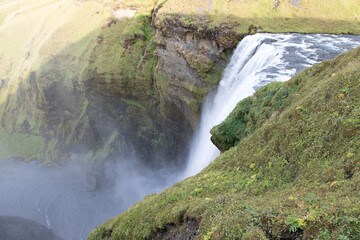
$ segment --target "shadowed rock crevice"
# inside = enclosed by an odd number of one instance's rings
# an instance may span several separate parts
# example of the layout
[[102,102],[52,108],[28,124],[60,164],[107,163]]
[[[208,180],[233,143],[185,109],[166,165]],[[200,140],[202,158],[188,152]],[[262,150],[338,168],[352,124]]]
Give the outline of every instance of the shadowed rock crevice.
[[197,219],[187,218],[186,220],[179,225],[177,225],[174,223],[169,223],[164,226],[156,231],[157,232],[147,239],[151,240],[170,240],[175,239],[188,240],[192,240],[196,238],[198,234],[199,223],[195,220]]

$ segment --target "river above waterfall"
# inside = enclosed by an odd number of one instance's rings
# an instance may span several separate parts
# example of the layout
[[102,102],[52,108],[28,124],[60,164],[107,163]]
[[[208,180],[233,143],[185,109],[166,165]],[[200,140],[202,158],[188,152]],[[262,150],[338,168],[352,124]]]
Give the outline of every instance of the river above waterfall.
[[186,171],[173,172],[166,169],[155,170],[147,168],[133,160],[125,160],[120,164],[109,167],[114,180],[109,184],[101,188],[95,188],[80,165],[76,165],[53,168],[48,168],[39,163],[34,162],[28,163],[8,160],[0,161],[0,216],[18,217],[34,221],[51,230],[60,237],[66,240],[75,240],[84,239],[96,226],[128,209],[131,205],[140,200],[147,194],[159,192],[179,179],[179,174],[185,177],[195,174],[209,164],[219,153],[210,141],[210,129],[215,125],[223,121],[240,100],[250,95],[258,88],[272,81],[286,81],[300,71],[325,59],[330,59],[341,53],[360,45],[360,36],[340,36],[319,34],[315,35],[285,34],[256,34],[245,38],[237,47],[225,72],[216,94],[209,96],[203,108],[203,112],[199,126],[192,143]]

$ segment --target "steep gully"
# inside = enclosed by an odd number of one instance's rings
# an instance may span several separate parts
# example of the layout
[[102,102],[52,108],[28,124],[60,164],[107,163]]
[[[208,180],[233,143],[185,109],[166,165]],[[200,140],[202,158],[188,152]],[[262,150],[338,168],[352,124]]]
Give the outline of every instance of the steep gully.
[[[149,193],[157,192],[186,177],[196,174],[209,164],[220,152],[211,144],[209,131],[215,125],[223,121],[240,100],[250,95],[259,87],[273,81],[285,81],[300,71],[325,59],[330,59],[343,52],[356,47],[360,44],[360,36],[311,35],[289,34],[256,34],[245,38],[240,42],[223,74],[223,78],[216,92],[209,95],[204,107],[199,125],[192,142],[186,169],[175,173],[164,170],[152,172],[133,161],[124,161],[123,165],[107,166],[107,173],[115,179],[112,184],[100,189],[95,189],[92,180],[81,170],[81,166],[74,165],[57,168],[47,168],[37,163],[26,163],[14,161],[0,161],[0,216],[14,216],[32,220],[50,229],[63,239],[85,239],[88,233],[99,224],[112,217],[119,214]],[[15,220],[9,217],[9,221]]]

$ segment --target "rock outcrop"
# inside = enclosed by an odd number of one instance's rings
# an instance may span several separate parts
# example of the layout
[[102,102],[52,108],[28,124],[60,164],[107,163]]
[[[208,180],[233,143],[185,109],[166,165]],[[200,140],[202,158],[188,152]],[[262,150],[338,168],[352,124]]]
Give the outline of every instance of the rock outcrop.
[[235,47],[237,42],[244,36],[240,36],[230,45],[223,46],[220,39],[216,36],[217,32],[199,32],[196,28],[183,24],[179,16],[175,16],[160,23],[157,23],[156,12],[156,8],[153,15],[153,21],[156,33],[155,38],[157,48],[156,53],[159,58],[157,68],[156,75],[159,80],[164,79],[165,86],[160,89],[166,100],[173,102],[182,111],[194,129],[196,125],[200,114],[201,105],[207,93],[216,87],[221,77],[222,69],[224,69],[228,61],[224,51]]

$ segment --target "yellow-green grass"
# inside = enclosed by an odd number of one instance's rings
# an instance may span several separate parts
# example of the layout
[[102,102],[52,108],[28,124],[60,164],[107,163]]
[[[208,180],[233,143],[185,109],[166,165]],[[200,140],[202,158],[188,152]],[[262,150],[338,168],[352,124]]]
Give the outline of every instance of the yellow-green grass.
[[45,141],[44,137],[32,135],[19,133],[14,133],[10,136],[5,130],[0,128],[0,137],[1,135],[0,144],[0,153],[1,158],[5,159],[14,158],[21,158],[26,160],[39,159],[43,157],[41,154],[44,149],[45,145]]
[[154,7],[157,1],[158,0],[117,0],[112,2],[116,3],[114,4],[119,4],[119,6],[136,10],[140,13],[145,15],[145,14],[149,15]]
[[[265,87],[253,96],[241,102],[233,113],[231,122],[242,121],[245,117],[252,121],[253,128],[250,135],[240,138],[236,146],[226,150],[211,164],[200,173],[179,183],[159,194],[153,194],[136,204],[126,212],[95,229],[88,239],[147,239],[165,232],[174,238],[180,233],[184,234],[188,221],[196,221],[198,226],[196,239],[279,239],[291,236],[306,239],[360,239],[360,208],[358,200],[360,195],[360,95],[360,47],[331,61],[326,61],[302,72],[288,82],[275,84],[270,87]],[[249,112],[241,113],[246,101],[249,106]],[[229,132],[237,130],[228,124]],[[268,112],[269,108],[276,110],[272,113]],[[257,120],[263,123],[256,124]]]
[[0,79],[7,79],[9,85],[6,93],[1,89],[0,104],[4,103],[6,96],[10,93],[14,93],[19,84],[19,79],[23,79],[27,77],[30,71],[35,71],[45,61],[58,53],[65,48],[81,39],[85,36],[106,24],[106,18],[110,17],[109,10],[104,7],[103,3],[94,1],[78,2],[70,0],[63,1],[57,0],[43,0],[39,1],[17,0],[5,0],[0,3],[0,19],[3,19],[0,26]]
[[[143,16],[138,16],[132,19],[123,20],[111,26],[98,29],[84,37],[75,43],[70,45],[46,61],[28,77],[22,80],[16,93],[6,96],[6,104],[0,105],[1,123],[0,138],[4,140],[3,147],[0,151],[0,158],[8,158],[12,156],[26,159],[35,156],[27,153],[25,148],[35,149],[38,153],[36,156],[37,160],[54,165],[60,164],[69,159],[71,154],[80,158],[80,153],[79,155],[63,149],[85,143],[89,126],[89,119],[94,118],[89,111],[99,100],[79,94],[74,96],[73,91],[81,92],[81,88],[92,87],[97,93],[106,94],[108,99],[111,98],[115,107],[128,112],[123,115],[117,114],[122,121],[119,125],[126,122],[135,122],[141,127],[132,134],[137,134],[151,142],[151,137],[157,138],[158,134],[154,120],[149,117],[150,114],[157,114],[160,118],[156,104],[159,101],[155,91],[151,86],[151,80],[156,63],[155,48],[151,41],[153,34],[151,27],[151,19]],[[81,157],[85,161],[102,160],[117,149],[115,145],[120,149],[119,134],[114,126],[114,134],[108,136],[101,145],[92,148]],[[46,144],[39,148],[34,148],[21,142],[15,144],[19,135],[23,136],[40,138],[46,136]],[[57,90],[61,93],[62,97],[50,96],[46,92],[51,84],[57,84]],[[56,112],[57,108],[64,109],[60,117]],[[56,100],[46,100],[45,95],[56,98]],[[108,117],[105,113],[98,113],[101,119],[104,114],[104,118]],[[100,77],[94,78],[94,71]],[[6,142],[13,143],[10,148]],[[119,119],[113,119],[115,124]]]
[[271,0],[248,0],[244,1],[226,0],[214,0],[210,1],[204,0],[198,1],[190,0],[186,1],[176,0],[167,0],[159,11],[159,16],[165,17],[173,15],[178,15],[182,17],[183,23],[197,27],[201,29],[205,27],[214,28],[221,28],[224,24],[231,27],[235,32],[243,34],[249,33],[249,26],[257,26],[259,31],[268,32],[289,32],[312,33],[347,33],[360,34],[360,5],[357,0],[320,0],[316,1],[308,0],[302,0],[300,4],[291,4],[290,1],[284,0],[275,1]]

